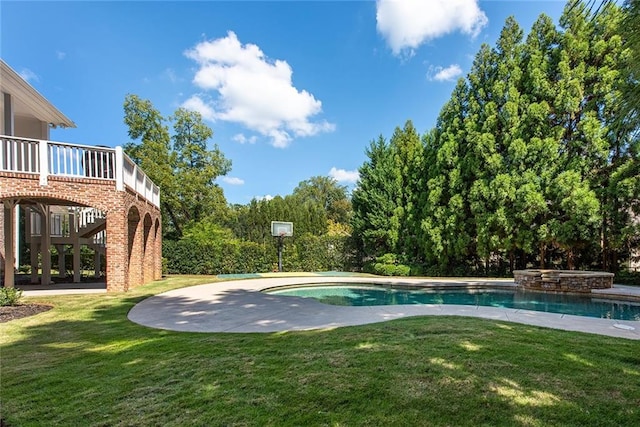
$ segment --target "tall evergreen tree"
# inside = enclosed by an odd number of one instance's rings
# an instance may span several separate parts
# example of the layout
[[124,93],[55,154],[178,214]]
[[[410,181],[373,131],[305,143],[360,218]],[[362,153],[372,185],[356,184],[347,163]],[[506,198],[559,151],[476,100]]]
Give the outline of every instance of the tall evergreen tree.
[[513,254],[518,242],[516,238],[519,231],[515,223],[515,209],[516,189],[522,176],[517,169],[526,150],[525,144],[519,132],[523,107],[521,93],[522,31],[516,21],[511,16],[506,22],[497,43],[497,48],[492,50],[487,47],[481,50],[477,57],[469,77],[471,84],[471,92],[479,91],[483,96],[472,97],[468,121],[471,131],[469,137],[472,152],[483,162],[479,165],[470,194],[472,210],[476,224],[478,247],[478,255],[487,260],[491,255],[506,252]]
[[628,30],[624,25],[626,21],[622,10],[614,5],[608,3],[595,17],[592,22],[597,41],[591,51],[591,74],[594,81],[593,89],[595,101],[595,111],[602,126],[603,138],[606,142],[608,149],[596,172],[590,176],[591,187],[595,189],[601,205],[602,224],[600,241],[601,246],[603,268],[617,270],[618,259],[628,255],[628,244],[637,232],[632,226],[634,213],[640,212],[640,161],[636,154],[639,146],[637,130],[640,128],[639,117],[630,111],[626,94],[633,85],[629,72],[632,68],[632,49],[624,46],[623,35]]
[[[512,269],[536,260],[544,268],[550,255],[562,255],[568,268],[600,262],[603,267],[615,269],[620,258],[626,256],[639,231],[632,217],[640,215],[640,173],[638,132],[640,120],[630,112],[624,96],[638,86],[631,61],[634,52],[624,40],[629,38],[623,23],[636,2],[629,0],[624,14],[610,2],[593,17],[583,3],[566,7],[560,19],[560,29],[546,16],[540,15],[523,44],[523,33],[514,18],[508,18],[494,49],[483,44],[466,79],[461,79],[440,114],[435,128],[424,135],[419,151],[412,128],[396,129],[388,145],[382,137],[368,148],[369,159],[361,168],[361,185],[354,193],[354,235],[367,257],[392,252],[414,261],[426,260],[448,274],[459,264],[480,259],[486,264],[509,257]],[[412,250],[411,238],[417,235],[420,251]]]
[[540,15],[533,25],[524,46],[523,57],[523,76],[522,85],[524,109],[519,131],[525,144],[521,157],[520,171],[522,178],[516,196],[515,208],[519,231],[518,242],[525,253],[538,253],[538,263],[541,268],[545,268],[547,250],[552,241],[548,225],[549,217],[548,190],[553,179],[558,173],[559,169],[560,140],[562,129],[553,126],[552,119],[556,92],[557,64],[558,60],[557,56],[560,35],[551,19],[545,15]]
[[397,226],[397,240],[394,252],[402,255],[408,261],[415,261],[419,254],[418,237],[417,230],[419,226],[419,210],[417,205],[420,199],[422,189],[420,185],[423,172],[423,147],[421,139],[412,122],[408,119],[403,128],[396,128],[390,142],[390,148],[393,153],[395,185],[398,191],[395,196],[395,207],[392,219],[393,224]]
[[381,135],[377,140],[372,141],[366,151],[368,159],[359,169],[360,178],[357,187],[353,192],[352,197],[353,213],[352,224],[354,239],[357,248],[365,259],[393,252],[398,240],[399,222],[393,218],[397,207],[396,198],[400,191],[394,170],[395,170],[393,150]]
[[470,227],[469,185],[472,171],[462,163],[468,148],[466,137],[465,122],[468,112],[468,87],[464,79],[460,79],[450,99],[444,106],[439,115],[436,126],[433,132],[425,136],[425,149],[426,187],[427,193],[421,208],[421,240],[426,262],[437,263],[441,272],[450,271],[455,264],[463,263],[466,258],[473,253],[473,238],[474,232]]

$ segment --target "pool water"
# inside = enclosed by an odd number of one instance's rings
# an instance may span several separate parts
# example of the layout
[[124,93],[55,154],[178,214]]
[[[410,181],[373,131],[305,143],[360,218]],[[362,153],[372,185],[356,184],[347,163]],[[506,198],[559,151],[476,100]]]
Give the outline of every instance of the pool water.
[[447,304],[498,307],[538,311],[601,318],[640,321],[640,302],[620,301],[576,295],[525,291],[518,289],[423,289],[388,287],[372,285],[324,285],[320,286],[306,286],[268,290],[268,294],[313,298],[325,304],[349,306],[405,305],[412,304]]

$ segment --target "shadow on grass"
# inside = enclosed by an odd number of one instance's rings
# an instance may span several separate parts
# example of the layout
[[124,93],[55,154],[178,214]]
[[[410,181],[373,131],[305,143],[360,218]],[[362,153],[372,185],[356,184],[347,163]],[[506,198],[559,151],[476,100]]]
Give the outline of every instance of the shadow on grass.
[[[65,297],[56,300],[54,311],[2,326],[2,415],[12,425],[353,425],[634,425],[640,416],[640,344],[634,341],[545,329],[478,319],[441,317],[412,318],[377,324],[320,331],[261,334],[230,334],[170,332],[141,326],[127,320],[128,311],[148,294]],[[214,315],[219,305],[254,312],[262,307],[246,307],[247,299],[232,292],[206,307]],[[175,303],[183,310],[194,302],[183,298]]]

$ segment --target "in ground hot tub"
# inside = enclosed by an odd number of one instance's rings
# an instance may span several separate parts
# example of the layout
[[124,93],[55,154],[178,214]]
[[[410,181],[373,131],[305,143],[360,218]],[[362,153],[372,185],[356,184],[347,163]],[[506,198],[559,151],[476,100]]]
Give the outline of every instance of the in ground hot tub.
[[559,292],[583,292],[587,293],[594,289],[605,289],[613,287],[613,283],[614,273],[595,271],[560,270],[528,269],[530,270],[517,270],[513,271],[515,283],[523,288]]

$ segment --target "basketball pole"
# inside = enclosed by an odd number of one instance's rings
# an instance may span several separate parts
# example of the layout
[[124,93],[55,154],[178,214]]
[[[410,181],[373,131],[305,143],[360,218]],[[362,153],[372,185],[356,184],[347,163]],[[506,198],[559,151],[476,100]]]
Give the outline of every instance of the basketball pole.
[[282,257],[283,243],[284,235],[281,234],[278,238],[278,271],[281,272],[283,271],[282,262]]

